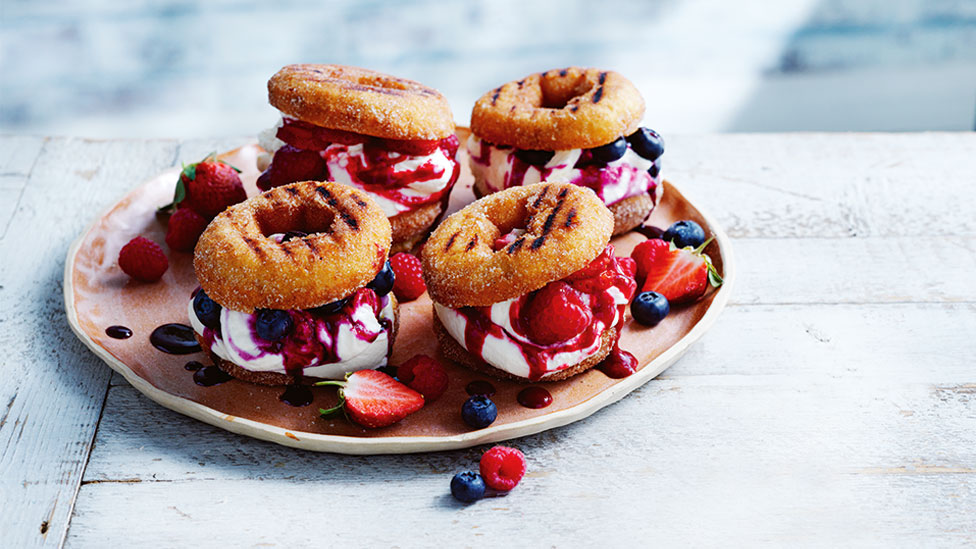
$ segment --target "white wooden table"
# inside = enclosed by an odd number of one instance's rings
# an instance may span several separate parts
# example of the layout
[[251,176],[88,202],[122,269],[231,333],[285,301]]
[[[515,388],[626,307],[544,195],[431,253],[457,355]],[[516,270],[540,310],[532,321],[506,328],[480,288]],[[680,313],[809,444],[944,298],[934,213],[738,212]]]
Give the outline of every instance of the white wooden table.
[[354,457],[304,452],[236,436],[163,409],[143,397],[81,345],[68,328],[62,305],[62,271],[66,248],[95,215],[134,185],[165,168],[247,142],[108,141],[0,136],[0,492],[0,546],[61,546],[469,546],[473,547],[631,545],[653,542],[684,545],[949,546],[976,543],[976,138],[974,134],[769,134],[670,137],[664,172],[720,219],[734,240],[740,277],[730,306],[710,333],[674,366],[624,400],[576,424],[511,442],[527,455],[529,474],[511,494],[463,507],[449,496],[448,484],[454,472],[476,467],[482,448],[436,454]]

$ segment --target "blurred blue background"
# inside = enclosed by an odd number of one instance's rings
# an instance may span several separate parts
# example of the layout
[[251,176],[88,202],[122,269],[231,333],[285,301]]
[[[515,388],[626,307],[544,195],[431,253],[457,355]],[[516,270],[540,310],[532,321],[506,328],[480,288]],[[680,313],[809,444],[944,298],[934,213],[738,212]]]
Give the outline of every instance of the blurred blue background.
[[95,0],[35,2],[3,0],[0,4],[0,132],[105,137],[207,137],[252,135],[275,122],[277,114],[266,102],[266,81],[281,65],[298,62],[340,63],[361,66],[415,79],[439,89],[449,98],[459,124],[468,122],[471,105],[485,90],[529,73],[572,64],[618,69],[636,83],[648,101],[646,124],[666,133],[819,130],[893,131],[910,130],[972,130],[976,121],[976,0],[727,0],[573,1],[481,0],[447,3],[427,0],[306,2]]

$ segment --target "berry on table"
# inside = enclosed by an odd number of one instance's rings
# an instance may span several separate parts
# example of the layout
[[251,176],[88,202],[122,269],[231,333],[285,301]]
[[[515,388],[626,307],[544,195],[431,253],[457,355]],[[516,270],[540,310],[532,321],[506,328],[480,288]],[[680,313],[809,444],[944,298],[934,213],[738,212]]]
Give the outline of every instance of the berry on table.
[[515,487],[524,476],[526,469],[526,462],[523,453],[515,448],[500,446],[495,446],[487,451],[480,460],[480,473],[488,487],[500,491],[509,491]]
[[334,408],[318,410],[323,418],[343,410],[352,421],[369,428],[378,428],[391,425],[424,407],[424,399],[421,394],[404,385],[385,373],[370,369],[353,372],[347,375],[345,381],[326,381],[315,383],[316,386],[339,386],[339,402]]
[[594,163],[606,164],[618,160],[624,156],[627,150],[627,141],[625,137],[621,137],[616,140],[596,148],[590,149],[591,158]]
[[636,153],[647,160],[655,161],[664,153],[664,141],[658,133],[648,128],[641,127],[634,133],[627,137],[627,141],[629,142]]
[[697,222],[690,220],[683,220],[673,223],[663,234],[662,239],[666,241],[672,241],[677,248],[691,247],[696,248],[702,245],[706,238],[703,228]]
[[154,282],[160,279],[168,268],[168,260],[161,247],[151,240],[138,236],[129,241],[119,252],[118,263],[123,272],[135,279],[146,282]]
[[189,252],[193,250],[200,236],[208,225],[208,220],[190,208],[182,208],[173,213],[169,218],[165,241],[171,250]]
[[486,486],[485,482],[482,476],[472,471],[466,471],[458,473],[452,478],[450,486],[451,492],[454,498],[462,502],[469,503],[476,501],[484,497]]
[[201,323],[207,327],[215,330],[219,328],[220,324],[220,315],[223,308],[210,298],[201,287],[195,294],[193,300],[193,306],[194,312]]
[[476,429],[480,429],[488,426],[494,422],[497,416],[497,407],[491,399],[484,395],[473,395],[462,406],[461,415],[465,423]]
[[268,341],[278,341],[292,330],[294,325],[290,315],[287,311],[274,309],[259,309],[256,314],[255,329],[259,337]]
[[655,326],[665,318],[670,312],[670,306],[668,300],[664,296],[657,292],[652,291],[640,292],[631,303],[631,312],[633,317],[638,323],[648,326]]
[[370,283],[368,283],[366,287],[374,291],[379,297],[387,294],[393,289],[395,281],[395,274],[388,260]]
[[415,256],[408,253],[400,252],[390,257],[389,263],[395,275],[393,287],[393,291],[398,300],[406,302],[414,300],[421,296],[426,290],[426,286],[422,276],[422,266],[420,260]]
[[422,394],[426,403],[436,401],[447,389],[449,382],[449,378],[442,364],[434,359],[425,355],[416,355],[397,367],[396,375],[399,381]]

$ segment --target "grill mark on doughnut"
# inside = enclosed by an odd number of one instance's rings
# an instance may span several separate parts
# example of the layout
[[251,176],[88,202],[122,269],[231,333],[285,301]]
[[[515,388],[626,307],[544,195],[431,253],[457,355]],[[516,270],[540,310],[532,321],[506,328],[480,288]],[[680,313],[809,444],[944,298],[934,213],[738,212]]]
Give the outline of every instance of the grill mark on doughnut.
[[355,231],[359,231],[359,224],[357,219],[346,210],[344,208],[340,208],[338,200],[332,195],[330,191],[323,186],[316,187],[316,192],[324,197],[329,205],[335,208],[340,217],[349,227]]
[[501,89],[502,88],[495,88],[493,96],[492,94],[491,102],[491,106],[495,106],[496,102],[500,95]]
[[244,236],[243,239],[244,241],[261,260],[266,259],[266,255],[259,242],[252,238],[248,236]]
[[289,186],[290,187],[285,187],[285,192],[294,196],[298,194],[299,192],[298,188]]
[[518,80],[517,83],[518,89],[522,89],[524,85],[524,80]]
[[569,228],[573,226],[577,212],[578,211],[574,208],[569,211],[567,218],[564,224],[564,227]]
[[535,250],[541,247],[545,242],[553,227],[555,219],[565,202],[565,197],[568,192],[568,189],[564,189],[557,195],[559,199],[556,205],[550,214],[546,219],[544,223],[541,235],[532,242],[530,249]]
[[456,238],[460,233],[460,231],[457,231],[450,237],[445,247],[445,252],[449,250],[452,246]]
[[342,219],[349,227],[355,231],[359,231],[359,225],[358,220],[347,211],[343,209],[339,213]]
[[559,71],[559,76],[563,77],[567,76],[568,72],[568,69],[563,69]]
[[538,196],[531,206],[534,208],[538,208],[546,196],[550,187],[546,186]]
[[478,241],[478,236],[476,233],[471,240],[470,240],[465,249],[466,252],[471,250],[472,249],[477,245]]
[[599,102],[602,98],[603,92],[603,85],[606,79],[607,73],[605,72],[601,72],[598,79],[599,87],[597,88],[592,101],[594,104]]
[[525,239],[524,237],[520,237],[508,247],[507,252],[509,254],[513,254],[521,248],[524,243]]
[[568,189],[564,188],[557,196],[557,198],[562,199],[564,199],[568,193]]

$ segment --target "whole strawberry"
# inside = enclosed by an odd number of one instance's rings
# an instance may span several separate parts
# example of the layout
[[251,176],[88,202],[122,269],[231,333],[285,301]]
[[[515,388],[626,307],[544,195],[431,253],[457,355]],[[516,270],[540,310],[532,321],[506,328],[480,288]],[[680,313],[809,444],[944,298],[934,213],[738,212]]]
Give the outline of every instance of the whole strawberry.
[[365,427],[376,428],[388,426],[421,409],[424,405],[424,397],[416,391],[404,385],[385,373],[375,370],[360,370],[347,375],[345,381],[327,381],[316,383],[317,386],[339,386],[339,404],[331,409],[320,409],[320,415],[326,417],[343,410],[351,420]]
[[708,257],[703,251],[710,239],[694,250],[690,247],[678,248],[672,243],[657,239],[651,239],[637,245],[632,252],[632,257],[636,263],[638,280],[642,281],[641,292],[653,291],[663,295],[671,305],[693,302],[703,296],[709,285],[717,287],[723,282]]
[[171,250],[186,252],[192,252],[198,239],[209,223],[203,216],[188,208],[182,208],[173,213],[169,220],[165,241]]
[[147,282],[154,282],[160,279],[168,268],[168,261],[161,247],[151,240],[138,236],[129,241],[120,251],[118,263],[123,272],[135,279]]
[[176,185],[173,202],[160,209],[169,210],[173,208],[190,208],[209,221],[229,206],[244,201],[247,197],[241,180],[236,169],[216,159],[215,155],[211,154],[200,162],[184,166]]

